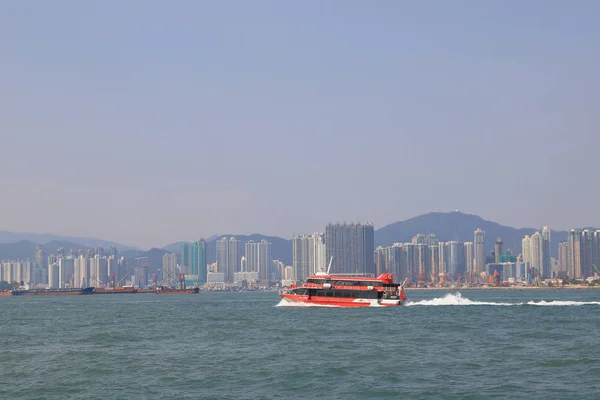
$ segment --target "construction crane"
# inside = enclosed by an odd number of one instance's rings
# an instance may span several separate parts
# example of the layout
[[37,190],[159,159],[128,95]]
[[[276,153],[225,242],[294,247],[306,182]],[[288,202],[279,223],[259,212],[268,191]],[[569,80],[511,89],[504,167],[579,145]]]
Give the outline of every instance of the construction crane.
[[122,281],[128,277],[131,273],[131,271],[128,271],[130,272],[126,272],[128,273],[126,274],[117,282],[116,286],[119,287]]

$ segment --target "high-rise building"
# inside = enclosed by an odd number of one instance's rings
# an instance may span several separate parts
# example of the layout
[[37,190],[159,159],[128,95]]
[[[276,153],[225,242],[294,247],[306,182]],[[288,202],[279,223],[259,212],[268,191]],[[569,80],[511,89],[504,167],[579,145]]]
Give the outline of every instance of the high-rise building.
[[320,271],[326,273],[325,246],[324,239],[322,233],[315,233],[311,235],[295,235],[292,239],[292,264],[297,275],[295,281],[305,281],[308,276]]
[[416,234],[412,239],[412,244],[416,245],[421,244],[427,244],[427,239],[426,235],[422,234]]
[[240,271],[241,267],[242,247],[241,242],[234,237],[230,237],[229,239],[223,238],[216,242],[217,248],[217,258],[218,272],[224,274],[225,282],[233,282],[235,278],[235,273]]
[[526,235],[525,236],[522,240],[522,254],[523,262],[526,266],[528,268],[532,267],[531,266],[531,240],[530,236]]
[[428,234],[427,236],[426,243],[427,245],[432,246],[436,246],[439,244],[439,240],[435,234]]
[[58,271],[59,277],[58,288],[73,287],[77,287],[76,282],[74,282],[74,257],[61,257],[58,261]]
[[550,249],[551,241],[551,231],[548,226],[544,226],[542,230],[543,243],[542,244],[542,272],[544,278],[552,278],[551,252],[551,247]]
[[593,235],[593,251],[594,257],[593,268],[593,272],[599,274],[600,276],[600,230],[596,230]]
[[180,263],[183,273],[185,273],[198,276],[199,284],[202,284],[206,282],[206,243],[204,239],[199,239],[201,240],[192,243],[184,242],[181,244]]
[[250,241],[245,244],[245,252],[246,268],[247,272],[254,272],[258,273],[259,279],[262,283],[268,283],[271,279],[270,270],[272,266],[271,243],[263,239],[261,242]]
[[567,256],[568,270],[568,275],[573,278],[578,279],[582,277],[581,252],[581,231],[579,230],[572,229],[568,232],[567,241],[568,252]]
[[465,255],[464,246],[462,242],[455,241],[451,241],[446,243],[449,249],[449,271],[451,279],[461,281],[465,276],[465,261],[464,259]]
[[181,243],[180,264],[184,269],[191,265],[191,248],[190,243],[186,242]]
[[499,238],[496,240],[495,247],[495,262],[498,263],[500,262],[500,258],[503,253],[503,242],[501,238]]
[[433,283],[437,283],[439,279],[440,267],[440,255],[439,251],[440,249],[439,245],[439,241],[434,245],[428,245],[429,255],[429,269],[428,267],[429,272],[427,280]]
[[176,254],[172,253],[167,253],[163,255],[162,269],[163,273],[163,277],[162,281],[164,286],[170,287],[174,287],[177,282],[177,258]]
[[376,270],[374,259],[374,228],[373,224],[367,223],[362,223],[342,224],[339,223],[335,224],[328,224],[326,228],[325,238],[326,248],[326,260],[330,260],[333,256],[332,267],[332,272],[337,273],[352,273],[375,274]]
[[391,273],[394,277],[394,281],[400,282],[409,277],[408,265],[406,261],[406,253],[405,246],[414,246],[411,244],[406,244],[396,243],[392,246],[386,247],[379,246],[376,251],[375,256],[377,258],[376,263],[380,263],[377,266],[377,274],[382,273]]
[[194,249],[195,258],[192,266],[194,270],[194,267],[198,276],[198,285],[204,285],[207,281],[207,272],[208,274],[207,265],[207,247],[205,239],[201,239],[195,243]]
[[586,229],[581,232],[581,271],[584,276],[588,277],[593,275],[593,233]]
[[465,258],[465,270],[471,280],[475,277],[476,273],[474,269],[474,261],[473,246],[473,242],[464,242]]
[[95,256],[89,259],[90,279],[89,286],[96,287],[103,287],[107,285],[109,280],[108,273],[108,260],[106,257],[96,254]]
[[35,253],[35,262],[41,269],[46,270],[47,266],[47,256],[41,247],[37,247]]
[[543,236],[539,232],[535,232],[530,239],[531,267],[536,269],[538,274],[542,277],[544,277],[543,264]]
[[485,241],[485,233],[482,229],[478,228],[474,233],[474,264],[475,272],[478,273],[485,271],[485,247],[484,249]]
[[48,286],[51,288],[58,288],[59,286],[59,268],[58,261],[48,266]]
[[386,258],[386,248],[382,247],[383,246],[378,246],[375,250],[374,260],[375,262],[376,270],[376,274],[378,275],[387,271]]
[[558,260],[559,266],[559,270],[561,275],[565,275],[567,273],[568,269],[568,243],[566,242],[560,242],[559,245]]

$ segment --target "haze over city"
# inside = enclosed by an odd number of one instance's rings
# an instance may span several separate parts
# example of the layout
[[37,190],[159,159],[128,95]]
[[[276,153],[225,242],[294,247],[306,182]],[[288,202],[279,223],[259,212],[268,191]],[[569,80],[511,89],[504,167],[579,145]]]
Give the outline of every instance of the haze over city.
[[372,221],[377,227],[439,209],[443,211],[458,210],[512,226],[566,228],[600,225],[598,172],[600,84],[596,76],[600,66],[599,2],[509,1],[400,2],[318,1],[295,2],[261,1],[193,2],[116,1],[96,2],[58,1],[45,3],[6,2],[0,11],[2,66],[0,89],[1,182],[3,190],[0,230],[96,237],[145,248],[222,233],[245,234],[256,232],[290,238],[295,233],[322,231],[329,221]]

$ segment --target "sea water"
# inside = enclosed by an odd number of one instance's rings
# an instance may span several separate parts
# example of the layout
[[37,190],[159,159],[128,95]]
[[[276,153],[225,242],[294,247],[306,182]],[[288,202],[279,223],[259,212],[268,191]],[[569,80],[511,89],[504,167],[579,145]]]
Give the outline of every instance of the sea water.
[[565,290],[409,291],[407,307],[342,308],[328,307],[286,307],[274,292],[216,293],[171,296],[141,295],[0,297],[0,399],[400,399],[600,399],[600,290]]

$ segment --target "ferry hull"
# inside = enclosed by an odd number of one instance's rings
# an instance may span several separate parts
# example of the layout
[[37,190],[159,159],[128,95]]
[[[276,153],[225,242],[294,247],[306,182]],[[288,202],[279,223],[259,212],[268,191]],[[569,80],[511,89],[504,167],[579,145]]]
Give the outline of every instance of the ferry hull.
[[352,298],[336,298],[317,296],[311,296],[292,294],[279,294],[283,299],[290,303],[301,303],[309,305],[311,304],[318,305],[326,305],[340,307],[369,307],[392,306],[398,306],[402,305],[402,301],[398,300],[382,300],[374,299]]

